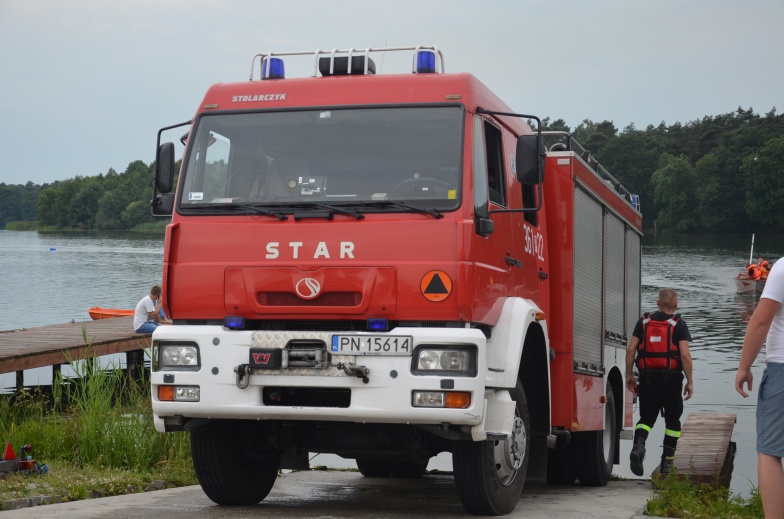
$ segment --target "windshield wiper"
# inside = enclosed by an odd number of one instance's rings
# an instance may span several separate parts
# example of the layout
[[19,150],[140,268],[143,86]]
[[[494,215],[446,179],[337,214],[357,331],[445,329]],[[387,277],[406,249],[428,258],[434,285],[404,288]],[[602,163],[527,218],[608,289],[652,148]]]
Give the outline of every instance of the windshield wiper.
[[382,200],[378,201],[368,202],[361,204],[364,207],[395,207],[418,213],[432,216],[436,218],[443,218],[443,214],[434,208],[422,208],[403,202],[391,200]]
[[248,204],[229,204],[205,203],[207,204],[190,205],[184,209],[191,210],[193,209],[204,210],[210,209],[211,210],[234,211],[238,209],[242,209],[246,211],[250,211],[254,213],[266,216],[274,217],[282,221],[288,219],[288,216],[278,211],[263,208],[256,205]]
[[364,215],[357,210],[340,206],[316,202],[301,202],[289,205],[289,207],[295,206],[299,208],[316,207],[337,213],[351,216],[359,220],[364,218]]

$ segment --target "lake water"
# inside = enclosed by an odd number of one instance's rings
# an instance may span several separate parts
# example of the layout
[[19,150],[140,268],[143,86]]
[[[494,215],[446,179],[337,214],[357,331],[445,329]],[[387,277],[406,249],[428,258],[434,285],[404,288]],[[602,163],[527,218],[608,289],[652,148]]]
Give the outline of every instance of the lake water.
[[[694,361],[695,395],[686,403],[685,412],[720,412],[738,415],[732,440],[738,444],[731,490],[745,496],[756,482],[755,421],[756,390],[765,364],[763,353],[754,365],[755,386],[750,398],[745,400],[734,391],[734,379],[746,324],[756,305],[754,297],[736,295],[733,279],[749,258],[750,236],[730,235],[648,236],[643,241],[643,311],[654,311],[657,292],[666,286],[676,289],[679,295],[679,311],[688,324],[693,337],[692,354]],[[161,283],[163,236],[123,233],[101,234],[17,232],[0,230],[0,295],[0,331],[90,320],[87,310],[93,306],[132,308],[153,284]],[[780,235],[757,235],[754,256],[774,260],[784,255],[784,241]],[[645,469],[649,473],[657,463],[664,427],[661,417],[651,433]],[[632,442],[624,440],[621,444],[621,465],[615,467],[614,473],[624,478],[633,478],[627,463]],[[353,461],[319,454],[311,464],[353,468]],[[26,384],[47,384],[51,382],[50,370],[32,370],[25,373]],[[451,457],[443,454],[432,460],[429,468],[451,469]],[[14,374],[0,375],[0,387],[14,386]]]

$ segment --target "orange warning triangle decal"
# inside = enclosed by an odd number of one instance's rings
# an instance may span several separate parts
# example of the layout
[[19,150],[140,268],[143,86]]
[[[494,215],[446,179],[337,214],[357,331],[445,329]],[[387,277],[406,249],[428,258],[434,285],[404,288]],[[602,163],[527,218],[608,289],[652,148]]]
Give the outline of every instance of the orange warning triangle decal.
[[436,273],[428,284],[425,290],[425,294],[448,294],[449,292],[446,287],[440,276]]
[[448,274],[443,271],[435,270],[427,273],[421,280],[420,287],[423,296],[429,300],[435,302],[443,301],[450,295],[452,288],[452,281]]

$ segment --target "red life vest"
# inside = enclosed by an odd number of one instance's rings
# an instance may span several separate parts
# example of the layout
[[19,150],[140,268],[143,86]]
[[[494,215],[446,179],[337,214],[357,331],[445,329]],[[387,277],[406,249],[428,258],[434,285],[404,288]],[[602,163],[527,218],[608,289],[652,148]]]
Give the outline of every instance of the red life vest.
[[673,343],[673,331],[680,318],[677,314],[665,321],[652,320],[647,312],[643,317],[642,329],[643,337],[638,346],[636,363],[639,370],[681,370],[679,345]]

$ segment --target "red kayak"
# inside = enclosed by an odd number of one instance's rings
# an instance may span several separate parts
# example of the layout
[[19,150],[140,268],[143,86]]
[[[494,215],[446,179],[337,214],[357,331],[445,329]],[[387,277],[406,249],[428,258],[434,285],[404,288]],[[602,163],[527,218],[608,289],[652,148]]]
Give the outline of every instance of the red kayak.
[[111,318],[127,316],[133,316],[135,312],[134,310],[117,309],[97,307],[93,307],[88,310],[91,317],[94,320],[106,319]]

